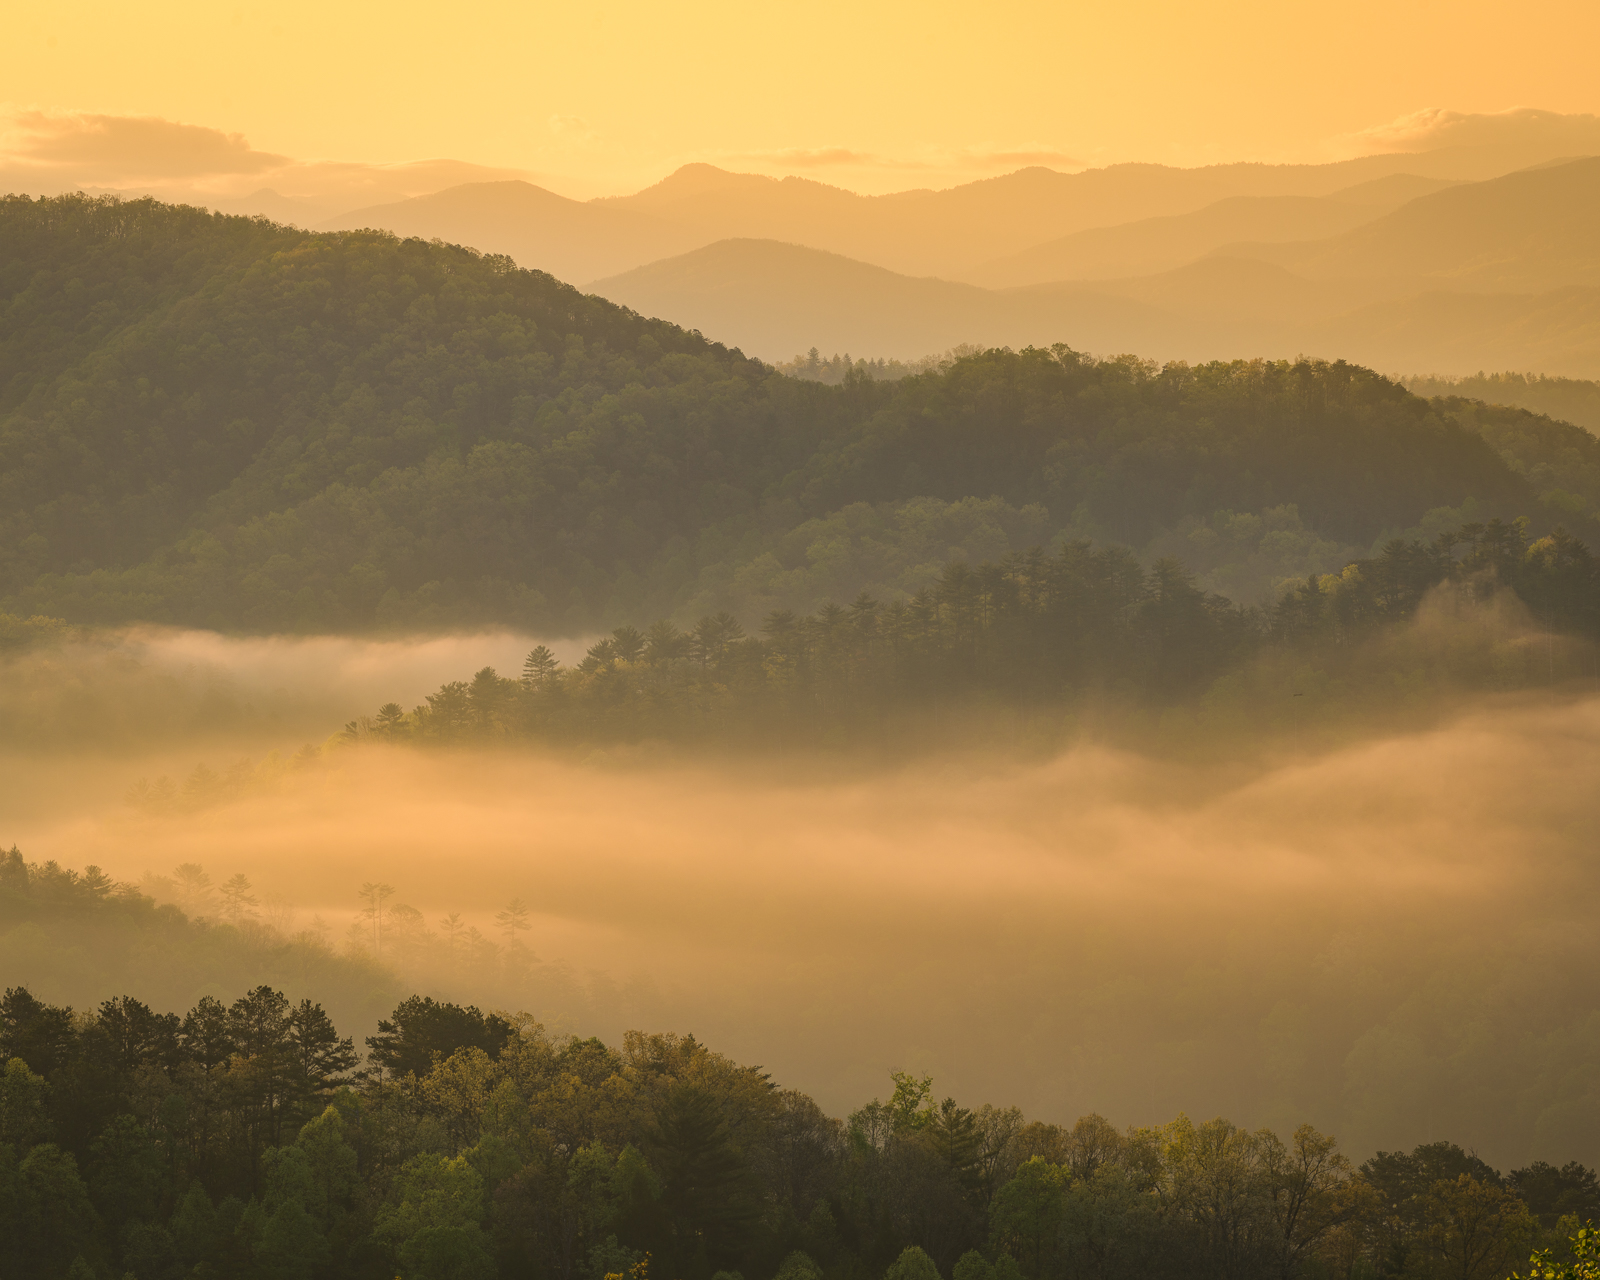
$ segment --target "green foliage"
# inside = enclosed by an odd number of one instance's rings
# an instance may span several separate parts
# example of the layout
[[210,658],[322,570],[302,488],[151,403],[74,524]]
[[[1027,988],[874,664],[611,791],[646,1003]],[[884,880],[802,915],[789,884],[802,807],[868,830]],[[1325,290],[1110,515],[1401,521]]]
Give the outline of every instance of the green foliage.
[[148,1217],[156,1206],[165,1173],[162,1151],[145,1126],[129,1114],[113,1116],[90,1147],[89,1184],[91,1194],[102,1215],[115,1232],[131,1219]]
[[0,1146],[0,1253],[7,1276],[40,1277],[62,1275],[84,1254],[94,1257],[93,1245],[100,1237],[100,1222],[79,1172],[76,1157],[52,1144],[37,1145],[23,1151],[9,1144]]
[[465,1155],[451,1159],[435,1155],[419,1155],[407,1162],[400,1172],[395,1189],[396,1205],[380,1214],[377,1225],[380,1233],[403,1238],[424,1227],[459,1228],[481,1220],[484,1204],[482,1179]]
[[720,1099],[710,1089],[684,1080],[672,1086],[659,1106],[650,1139],[655,1165],[662,1177],[661,1207],[670,1225],[668,1264],[678,1270],[703,1272],[738,1253],[758,1213],[748,1161],[737,1146]]
[[885,1273],[884,1280],[940,1280],[939,1272],[932,1260],[924,1250],[917,1246],[912,1245],[905,1248]]
[[1569,1260],[1552,1262],[1551,1251],[1547,1249],[1536,1251],[1530,1258],[1530,1268],[1526,1275],[1516,1274],[1512,1280],[1600,1280],[1600,1233],[1590,1224],[1579,1228],[1571,1235],[1568,1246]]
[[993,1280],[993,1265],[976,1250],[969,1250],[958,1259],[952,1272],[952,1280]]
[[497,1014],[484,1015],[475,1007],[464,1008],[413,995],[396,1008],[391,1018],[379,1021],[377,1033],[366,1040],[373,1063],[390,1076],[424,1075],[438,1057],[446,1057],[459,1048],[476,1048],[496,1055],[509,1038],[511,1026]]
[[1536,1161],[1511,1175],[1509,1184],[1545,1228],[1555,1228],[1562,1219],[1575,1218],[1585,1222],[1600,1214],[1600,1181],[1592,1171],[1573,1160],[1558,1168],[1543,1161]]
[[[764,414],[740,411],[769,376],[763,367],[674,327],[639,317],[500,259],[370,232],[326,236],[142,201],[7,198],[0,206],[0,238],[8,247],[0,283],[10,303],[0,330],[0,488],[8,512],[0,574],[7,594],[29,585],[93,618],[201,615],[251,625],[426,620],[464,609],[563,612],[569,590],[586,588],[597,566],[628,560],[697,525],[709,490],[736,481]],[[592,534],[551,563],[552,534],[588,521]],[[683,420],[696,403],[708,408],[698,444],[683,452]],[[694,476],[675,502],[648,476]],[[634,465],[618,473],[619,447]]]
[[354,1197],[358,1184],[358,1155],[346,1139],[344,1122],[337,1107],[330,1103],[320,1115],[304,1124],[296,1139],[296,1146],[303,1155],[306,1181],[301,1201],[326,1229],[335,1225],[346,1211]]
[[281,1200],[267,1218],[253,1252],[261,1274],[269,1280],[311,1280],[326,1263],[330,1251],[324,1234],[299,1198],[291,1197]]
[[25,618],[0,612],[0,655],[8,655],[38,647],[57,645],[72,637],[75,630],[60,619],[39,615]]
[[48,1135],[50,1126],[45,1107],[46,1082],[43,1076],[35,1073],[21,1057],[11,1057],[0,1071],[0,1143],[26,1147],[41,1141]]
[[426,1154],[414,1157],[402,1167],[394,1191],[395,1203],[381,1208],[374,1222],[374,1236],[393,1243],[406,1280],[476,1280],[496,1274],[488,1241],[481,1228],[485,1206],[483,1180],[465,1155],[453,1159]]
[[1016,1259],[1028,1280],[1037,1280],[1055,1273],[1065,1211],[1064,1192],[1071,1180],[1069,1171],[1035,1156],[1020,1167],[1012,1179],[998,1191],[990,1210],[990,1244]]
[[796,1249],[785,1256],[773,1280],[823,1280],[823,1270],[809,1255],[802,1251]]

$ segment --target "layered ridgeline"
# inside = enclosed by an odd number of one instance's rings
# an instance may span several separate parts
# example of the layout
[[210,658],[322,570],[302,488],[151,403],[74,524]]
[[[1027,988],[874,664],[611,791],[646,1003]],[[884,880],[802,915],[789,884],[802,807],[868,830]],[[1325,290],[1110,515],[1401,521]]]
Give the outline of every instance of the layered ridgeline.
[[1584,431],[1525,412],[1418,398],[1369,371],[1340,364],[1236,362],[1195,367],[1088,358],[1068,349],[987,352],[891,385],[858,378],[836,388],[789,378],[691,332],[640,317],[499,258],[374,232],[317,234],[147,202],[5,198],[0,217],[0,610],[104,623],[144,619],[233,628],[314,629],[500,622],[569,632],[656,617],[814,609],[827,598],[908,596],[932,581],[942,561],[992,559],[1066,537],[1124,544],[1143,557],[1181,554],[1207,587],[1252,603],[1288,579],[1337,569],[1396,534],[1431,534],[1467,520],[1528,515],[1535,535],[1561,522],[1582,533],[1600,501],[1600,445]]
[[1377,368],[1465,372],[1505,364],[1586,378],[1600,372],[1595,323],[1600,246],[1590,212],[1600,191],[1600,160],[1589,156],[1522,170],[1484,181],[1450,184],[1399,173],[1337,191],[1231,194],[1187,210],[1077,227],[1067,210],[1030,246],[972,228],[966,243],[1022,249],[987,261],[907,272],[892,255],[840,248],[809,229],[729,231],[699,247],[596,280],[589,287],[609,299],[718,334],[765,358],[782,358],[812,345],[906,359],[962,342],[1023,347],[1071,336],[1075,346],[1189,361],[1224,359],[1244,351],[1281,359],[1299,352],[1333,353]]

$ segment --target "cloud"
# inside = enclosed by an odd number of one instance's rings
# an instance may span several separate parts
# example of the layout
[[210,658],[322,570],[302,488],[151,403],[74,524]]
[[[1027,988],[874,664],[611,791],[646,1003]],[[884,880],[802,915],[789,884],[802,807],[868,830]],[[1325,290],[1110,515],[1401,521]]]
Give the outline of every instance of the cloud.
[[563,141],[569,143],[587,144],[596,140],[598,135],[582,117],[569,114],[555,113],[548,118],[547,123],[550,132]]
[[11,117],[2,162],[8,168],[37,170],[41,176],[106,183],[196,179],[224,176],[257,176],[290,164],[290,157],[257,150],[241,135],[152,117],[25,111]]
[[148,117],[28,110],[0,116],[0,190],[47,194],[78,189],[94,194],[147,195],[174,202],[203,204],[227,213],[256,213],[309,226],[340,213],[435,192],[461,183],[540,178],[526,170],[485,166],[451,159],[432,159],[392,164],[302,160],[256,149],[240,134]]
[[1527,164],[1556,156],[1600,153],[1600,117],[1593,114],[1564,114],[1522,106],[1498,113],[1466,113],[1433,106],[1333,140],[1335,148],[1351,155],[1425,151],[1446,148],[1488,149],[1527,153]]

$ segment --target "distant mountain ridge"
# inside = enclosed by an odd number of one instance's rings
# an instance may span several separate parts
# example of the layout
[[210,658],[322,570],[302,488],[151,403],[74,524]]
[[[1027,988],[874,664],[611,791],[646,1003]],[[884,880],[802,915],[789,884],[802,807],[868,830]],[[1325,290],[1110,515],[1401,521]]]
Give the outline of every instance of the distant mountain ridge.
[[[816,346],[906,360],[962,343],[1013,345],[1068,339],[1084,349],[1203,361],[1250,349],[1285,358],[1308,350],[1395,370],[1423,368],[1460,373],[1510,365],[1573,376],[1600,374],[1600,351],[1587,294],[1555,291],[1599,287],[1600,161],[1499,147],[1378,155],[1324,165],[1227,164],[1193,169],[1130,163],[1066,174],[1037,166],[954,188],[865,196],[802,177],[773,178],[691,163],[635,194],[577,202],[518,181],[472,184],[331,219],[327,229],[375,227],[498,253],[776,361]],[[1499,297],[1452,307],[1446,298],[1458,290]]]
[[1357,229],[1318,242],[1230,246],[1219,252],[1256,257],[1285,266],[1310,279],[1375,279],[1408,280],[1461,291],[1488,292],[1535,291],[1600,284],[1600,156],[1524,170],[1495,179],[1425,194]]
[[[962,277],[998,257],[1014,255],[1073,233],[1145,219],[1188,215],[1226,198],[1321,198],[1398,179],[1412,185],[1480,178],[1482,161],[1425,152],[1388,154],[1319,165],[1227,164],[1189,169],[1152,164],[1121,164],[1069,174],[1035,166],[956,187],[865,196],[810,179],[735,173],[704,163],[688,164],[634,195],[575,201],[527,184],[475,183],[399,202],[365,207],[318,224],[328,230],[370,227],[508,253],[522,265],[562,275],[567,261],[575,261],[572,279],[596,278],[724,239],[769,239],[807,245],[907,274]],[[588,256],[603,244],[606,260],[590,269]],[[1373,194],[1364,203],[1396,203],[1395,194]],[[1045,275],[1005,283],[1031,283],[1059,277]]]
[[1448,181],[1398,174],[1324,196],[1230,196],[1189,213],[1151,218],[1081,231],[984,264],[964,274],[963,279],[989,287],[1004,287],[1065,280],[1110,279],[1152,273],[1177,267],[1226,244],[1243,241],[1286,242],[1326,238],[1365,224],[1419,195],[1456,184]]
[[[796,244],[732,239],[594,282],[587,287],[645,313],[673,318],[775,361],[811,347],[909,360],[963,342],[1017,347],[1063,340],[1086,350],[1134,352],[1159,359],[1209,360],[1245,349],[1284,359],[1306,352],[1391,370],[1426,369],[1447,372],[1511,366],[1576,377],[1600,376],[1600,222],[1600,159],[1582,159],[1422,194],[1337,236],[1278,244],[1240,243],[1217,246],[1180,265],[1147,274],[986,289],[953,281],[912,277]],[[1188,235],[1191,249],[1204,242],[1199,229],[1238,226],[1240,215],[1297,218],[1365,217],[1372,205],[1340,215],[1326,202],[1238,197],[1193,214],[1067,237],[1047,248],[1062,256],[1094,241],[1078,258],[1114,261],[1114,251],[1150,260]]]
[[402,202],[358,210],[322,223],[325,230],[352,230],[371,227],[425,239],[441,238],[489,253],[502,254],[567,281],[581,281],[636,265],[640,255],[663,258],[698,246],[695,233],[642,212],[568,199],[523,180],[467,184]]

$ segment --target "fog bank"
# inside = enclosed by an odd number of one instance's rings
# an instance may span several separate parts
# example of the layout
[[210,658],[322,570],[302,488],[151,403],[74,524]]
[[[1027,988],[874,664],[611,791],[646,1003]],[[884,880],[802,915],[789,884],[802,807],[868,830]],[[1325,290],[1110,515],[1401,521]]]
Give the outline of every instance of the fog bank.
[[353,748],[244,800],[172,817],[138,815],[115,800],[135,759],[99,788],[83,762],[36,753],[3,764],[17,796],[0,841],[76,867],[95,862],[124,880],[198,861],[219,881],[236,872],[345,934],[362,882],[385,881],[433,927],[448,912],[493,933],[493,914],[517,896],[532,907],[530,946],[588,988],[577,1005],[570,982],[507,991],[464,969],[412,974],[418,986],[465,1000],[518,1005],[584,1033],[614,1036],[625,1026],[688,1031],[842,1112],[883,1091],[888,1069],[927,1071],[962,1102],[1018,1103],[1032,1116],[1063,1121],[1095,1109],[1123,1124],[1220,1113],[1246,1124],[1316,1123],[1357,1153],[1448,1137],[1503,1165],[1600,1157],[1600,952],[1589,909],[1600,883],[1592,842],[1600,807],[1600,699],[1542,694],[1486,699],[1445,726],[1262,764],[1175,764],[1086,743],[1043,763],[953,754],[846,778],[775,760],[736,766],[577,763],[527,751],[431,754],[396,748]]

